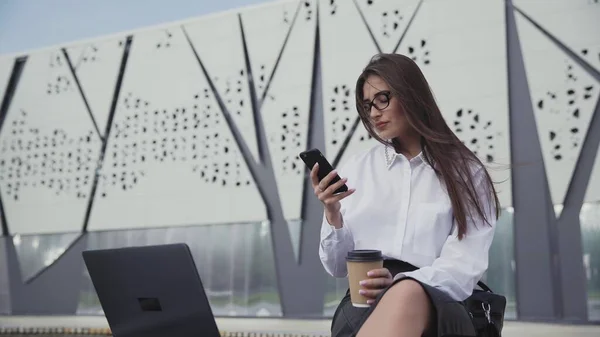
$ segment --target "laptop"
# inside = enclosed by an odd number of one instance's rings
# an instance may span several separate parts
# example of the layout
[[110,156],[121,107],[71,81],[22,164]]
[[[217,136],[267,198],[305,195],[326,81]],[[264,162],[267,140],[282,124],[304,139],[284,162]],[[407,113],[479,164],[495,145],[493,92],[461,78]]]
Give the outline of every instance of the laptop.
[[109,325],[114,337],[216,337],[220,336],[211,308],[189,248],[186,244],[169,244],[165,245],[84,251],[82,255]]

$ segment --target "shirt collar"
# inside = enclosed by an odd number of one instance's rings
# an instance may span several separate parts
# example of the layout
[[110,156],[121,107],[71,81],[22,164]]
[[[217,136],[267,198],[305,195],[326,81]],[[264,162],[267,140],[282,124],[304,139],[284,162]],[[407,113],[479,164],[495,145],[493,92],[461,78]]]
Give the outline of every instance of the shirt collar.
[[424,162],[425,162],[424,156],[422,151],[416,156],[409,160],[403,154],[397,153],[392,146],[386,145],[385,144],[383,153],[385,165],[389,170],[391,167],[398,158],[408,161],[411,165],[411,167],[415,167]]

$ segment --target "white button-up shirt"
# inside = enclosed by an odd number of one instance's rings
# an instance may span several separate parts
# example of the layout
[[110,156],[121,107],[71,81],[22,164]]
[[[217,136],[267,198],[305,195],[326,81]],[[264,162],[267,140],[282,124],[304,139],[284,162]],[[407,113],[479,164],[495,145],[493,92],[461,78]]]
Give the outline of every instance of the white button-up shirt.
[[319,254],[326,271],[334,277],[347,277],[347,270],[345,258],[348,251],[355,249],[379,249],[386,258],[401,260],[412,264],[421,269],[396,275],[406,275],[444,291],[456,300],[461,301],[469,297],[488,266],[488,252],[493,239],[495,226],[495,208],[485,183],[483,167],[473,168],[474,184],[489,223],[477,217],[475,210],[467,213],[467,235],[458,241],[458,228],[455,224],[450,199],[443,183],[421,154],[409,160],[401,154],[396,154],[391,147],[386,152],[384,144],[378,144],[369,150],[351,157],[338,171],[340,176],[348,178],[347,186],[356,189],[355,193],[341,201],[342,228],[336,229],[323,219]]

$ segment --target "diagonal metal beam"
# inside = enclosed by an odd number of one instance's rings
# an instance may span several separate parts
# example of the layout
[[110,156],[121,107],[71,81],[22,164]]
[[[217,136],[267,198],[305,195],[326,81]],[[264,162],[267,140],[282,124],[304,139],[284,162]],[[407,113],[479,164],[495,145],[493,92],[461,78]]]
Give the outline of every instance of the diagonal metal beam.
[[90,217],[94,202],[98,184],[100,177],[100,173],[106,151],[116,109],[118,105],[122,84],[129,56],[129,53],[133,38],[133,36],[128,36],[124,45],[122,57],[119,72],[115,86],[111,105],[100,152],[95,173],[91,191],[88,199],[88,203],[83,224],[83,232],[87,232]]
[[600,72],[593,67],[583,58],[578,54],[573,51],[562,42],[544,28],[528,15],[516,6],[512,5],[513,8],[528,21],[533,25],[544,35],[550,40],[559,48],[564,52],[575,62],[580,66],[594,78],[600,82]]
[[350,142],[356,130],[361,123],[361,121],[360,117],[356,117],[353,122],[348,133],[347,134],[342,143],[340,149],[334,158],[333,163],[332,161],[332,166],[335,167],[338,165]]
[[360,9],[359,4],[358,6],[357,0],[353,0],[355,6],[372,40],[378,51],[378,53],[382,53],[382,51],[367,21],[365,16]]
[[[84,233],[79,233],[79,234],[65,249],[51,264],[45,266],[39,270],[33,275],[27,279],[21,281],[24,284],[31,284],[48,270],[60,261],[63,257],[67,255],[70,250],[73,249],[84,236]],[[20,265],[20,258],[18,262]],[[21,276],[22,279],[22,273]]]
[[[265,89],[261,98],[260,97],[259,106],[261,108],[264,101],[267,96],[270,86],[275,75],[276,71],[285,49],[292,31],[293,30],[299,14],[302,2],[303,1],[298,1],[298,3],[296,11],[285,38],[281,49],[276,60],[276,62],[273,68],[265,86]],[[246,43],[244,38],[244,46],[246,49]],[[240,16],[240,24],[241,22],[241,14]],[[248,57],[247,49],[246,54]]]
[[[210,75],[200,58],[184,27],[182,27],[192,51],[212,91],[244,160],[256,184],[258,190],[266,206],[268,218],[270,222],[271,234],[281,305],[284,316],[289,317],[313,317],[321,315],[323,309],[324,291],[323,280],[317,277],[306,278],[306,275],[318,275],[322,270],[319,259],[315,253],[298,265],[295,262],[295,257],[288,227],[283,212],[268,144],[267,134],[260,109],[255,110],[258,145],[263,156],[263,160],[259,163],[253,160],[252,154],[244,140],[238,127],[233,120],[212,80]],[[306,296],[306,292],[310,292],[315,296]],[[245,49],[247,63],[248,59],[247,49]],[[318,235],[311,239],[318,240]],[[252,77],[248,79],[252,83]]]
[[[583,250],[580,215],[587,187],[589,183],[600,142],[600,99],[596,106],[578,157],[563,203],[563,210],[556,220],[551,222],[552,243],[556,252],[554,260],[556,272],[559,276],[556,281],[556,290],[557,302],[560,306],[557,310],[560,318],[569,322],[586,322],[588,317],[585,269],[581,256]],[[559,49],[594,78],[598,82],[600,82],[600,72],[588,64],[586,60],[573,51],[529,16],[513,4],[513,9],[535,27]]]
[[[15,59],[11,75],[8,82],[0,107],[0,135],[13,98],[21,76],[23,69],[27,60],[27,57],[23,57]],[[1,232],[6,236],[10,235],[7,222],[4,205],[1,194],[0,192],[0,210]]]
[[[181,28],[195,57],[214,96],[237,146],[240,150],[242,158],[247,166],[261,196],[266,203],[265,191],[259,182],[260,178],[260,173],[259,172],[262,168],[260,164],[255,162],[252,158],[251,152],[231,114],[216,87],[207,69],[201,59],[184,26],[181,27]],[[268,147],[266,153],[262,152],[265,147],[261,137],[257,137],[259,150],[263,155],[265,159],[263,165],[268,167],[270,164],[270,157],[268,154]],[[260,136],[259,126],[260,122],[255,125],[257,132],[257,136]],[[267,213],[270,213],[269,208],[267,204]],[[250,98],[254,101],[254,96]]]
[[[314,259],[318,249],[323,210],[323,205],[314,195],[309,175],[307,174],[304,181],[302,204],[302,218],[301,237],[299,257],[300,263],[310,263],[311,259]],[[307,148],[325,148],[325,130],[321,64],[320,35],[320,28],[318,20],[315,32],[315,40],[313,64],[312,86],[307,137]],[[326,291],[324,278],[320,277],[326,273],[319,262],[315,269],[311,274],[314,278],[319,278],[323,282],[314,286],[312,293],[316,296],[322,296],[323,298]],[[317,16],[319,9],[317,6]]]
[[249,90],[254,123],[255,127],[255,136],[257,141],[258,161],[261,162],[265,159],[262,150],[265,146],[265,144],[262,144],[263,139],[259,135],[256,126],[259,122],[259,102],[257,97],[253,73],[249,56],[244,28],[242,19],[241,14],[238,14],[238,19],[243,48],[246,69],[246,73],[248,80],[248,84]]
[[396,53],[404,39],[408,31],[419,11],[424,0],[420,0],[407,25],[398,42],[393,51],[393,53]]
[[557,283],[558,273],[553,262],[554,257],[552,224],[555,220],[550,199],[548,186],[534,114],[514,12],[510,9],[511,0],[507,0],[505,14],[506,20],[508,86],[510,125],[511,163],[535,162],[536,164],[522,166],[514,165],[511,169],[514,211],[514,254],[516,265],[515,281],[518,318],[525,320],[555,320],[559,315],[560,302],[558,294],[560,288]]
[[66,61],[68,65],[72,76],[77,86],[78,90],[85,105],[89,116],[99,137],[101,141],[104,141],[104,138],[99,129],[96,121],[83,89],[81,85],[77,75],[66,48],[62,48],[61,50]]
[[569,322],[586,322],[588,318],[588,300],[585,268],[582,257],[583,251],[583,242],[580,216],[586,193],[592,174],[596,157],[600,147],[600,99],[596,106],[572,176],[565,199],[563,209],[556,223],[558,254],[557,263],[561,276],[562,313],[563,319]]
[[0,133],[1,133],[4,122],[17,87],[24,67],[27,60],[27,57],[16,58],[15,60],[12,71],[7,84],[2,101],[0,101]]

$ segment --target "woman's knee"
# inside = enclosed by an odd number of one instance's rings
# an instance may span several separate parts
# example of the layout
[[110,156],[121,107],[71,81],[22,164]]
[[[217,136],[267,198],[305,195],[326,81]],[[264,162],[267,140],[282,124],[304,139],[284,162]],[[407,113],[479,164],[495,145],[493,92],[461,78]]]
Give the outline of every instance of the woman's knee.
[[360,330],[359,337],[366,336],[382,329],[392,331],[399,331],[410,332],[414,335],[420,335],[426,330],[431,318],[431,305],[428,296],[422,286],[418,282],[409,279],[398,282],[385,292],[374,311]]
[[422,286],[417,282],[411,279],[408,279],[398,282],[389,289],[384,296],[393,299],[391,302],[396,304],[401,310],[401,312],[412,312],[422,314],[429,311],[430,304],[428,296]]

